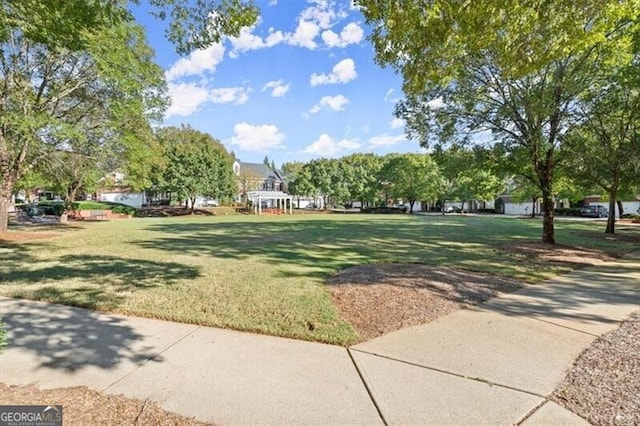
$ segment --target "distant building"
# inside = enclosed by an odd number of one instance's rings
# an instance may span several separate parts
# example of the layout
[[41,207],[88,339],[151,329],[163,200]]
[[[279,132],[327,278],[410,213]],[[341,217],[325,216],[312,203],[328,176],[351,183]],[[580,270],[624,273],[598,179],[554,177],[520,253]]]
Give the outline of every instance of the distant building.
[[293,207],[292,202],[292,198],[287,192],[286,184],[284,180],[281,172],[272,169],[268,166],[262,163],[248,163],[235,161],[233,165],[233,171],[238,183],[238,190],[236,198],[237,202],[245,202],[250,203],[255,213],[260,214],[263,209],[276,209],[291,212]]
[[124,174],[120,172],[113,172],[99,180],[100,188],[96,194],[96,199],[100,201],[118,203],[130,206],[135,208],[139,208],[148,203],[148,199],[147,194],[143,191],[133,191],[126,183]]

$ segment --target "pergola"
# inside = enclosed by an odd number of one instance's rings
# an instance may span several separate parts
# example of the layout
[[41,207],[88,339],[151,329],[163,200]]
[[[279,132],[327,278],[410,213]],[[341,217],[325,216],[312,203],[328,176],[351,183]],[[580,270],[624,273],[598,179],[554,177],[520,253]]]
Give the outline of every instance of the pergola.
[[[292,196],[286,193],[279,191],[249,191],[247,194],[247,198],[252,202],[252,206],[254,213],[259,215],[262,214],[262,202],[269,200],[275,201],[277,208],[283,210],[285,214],[293,214],[293,209]],[[287,211],[287,204],[289,207],[289,211]]]

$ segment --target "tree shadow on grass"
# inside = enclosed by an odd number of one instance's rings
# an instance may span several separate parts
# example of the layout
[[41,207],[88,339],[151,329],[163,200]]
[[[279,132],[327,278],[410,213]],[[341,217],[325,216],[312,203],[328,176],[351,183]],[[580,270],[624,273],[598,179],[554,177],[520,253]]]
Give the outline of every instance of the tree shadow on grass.
[[[441,227],[441,234],[428,233],[422,220],[393,220],[372,218],[368,220],[298,220],[255,222],[240,221],[216,223],[178,223],[156,224],[147,227],[151,232],[148,239],[133,242],[143,249],[157,249],[173,252],[233,259],[263,259],[285,264],[290,263],[309,268],[313,275],[331,273],[348,266],[394,259],[418,263],[438,258],[443,259],[458,251],[460,247],[445,247],[438,244],[446,239],[443,234],[463,233],[467,225],[453,222]],[[157,233],[157,238],[152,234]]]
[[[20,362],[14,358],[21,355],[19,351],[27,351],[36,355],[38,362],[38,368],[45,367],[73,372],[88,366],[93,366],[103,369],[112,369],[125,360],[139,365],[155,356],[157,350],[150,346],[134,344],[144,338],[118,317],[109,317],[90,310],[55,305],[51,306],[40,303],[6,299],[0,299],[0,306],[2,313],[2,319],[8,332],[8,344],[3,355],[3,363]],[[13,348],[18,349],[18,353],[12,353]],[[158,361],[162,359],[153,358]]]
[[16,289],[7,290],[9,294],[14,297],[42,300],[87,308],[112,309],[118,306],[131,292],[158,287],[170,286],[181,280],[194,279],[199,276],[199,269],[174,262],[156,262],[148,260],[119,258],[112,256],[80,255],[67,255],[56,259],[56,264],[30,264],[22,258],[22,262],[0,266],[0,289],[18,285]]

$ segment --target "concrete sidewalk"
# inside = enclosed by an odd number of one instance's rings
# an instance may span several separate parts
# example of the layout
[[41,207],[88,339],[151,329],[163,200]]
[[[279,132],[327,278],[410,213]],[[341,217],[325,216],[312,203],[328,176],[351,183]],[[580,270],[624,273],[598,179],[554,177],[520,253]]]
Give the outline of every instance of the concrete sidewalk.
[[0,298],[0,313],[9,330],[9,345],[0,357],[0,381],[9,384],[34,384],[46,388],[85,385],[93,389],[156,401],[167,410],[221,424],[472,424],[586,424],[584,420],[545,399],[560,381],[577,355],[599,335],[613,329],[634,310],[640,309],[640,255],[578,271],[495,299],[479,307],[459,311],[428,324],[394,332],[348,349],[334,346],[184,324],[98,313],[93,311],[28,301]]

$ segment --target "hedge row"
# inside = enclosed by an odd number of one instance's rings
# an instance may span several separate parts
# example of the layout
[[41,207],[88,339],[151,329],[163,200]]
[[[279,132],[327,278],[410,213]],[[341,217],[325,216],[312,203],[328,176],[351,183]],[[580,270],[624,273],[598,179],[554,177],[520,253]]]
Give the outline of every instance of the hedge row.
[[[121,204],[115,203],[91,201],[72,202],[71,209],[76,211],[97,210],[110,210],[114,213],[126,214],[135,216],[137,213],[137,209],[133,207]],[[57,201],[52,201],[46,200],[44,201],[39,201],[37,204],[39,208],[43,209],[45,214],[60,216],[64,213],[64,203]],[[20,206],[24,209],[29,208],[29,205]]]

